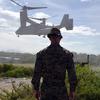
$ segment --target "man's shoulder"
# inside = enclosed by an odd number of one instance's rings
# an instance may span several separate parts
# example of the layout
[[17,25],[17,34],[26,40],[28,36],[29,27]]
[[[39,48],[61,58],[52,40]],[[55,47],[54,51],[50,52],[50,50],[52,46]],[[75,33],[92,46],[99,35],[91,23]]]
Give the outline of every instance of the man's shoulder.
[[73,57],[73,53],[67,49],[62,47],[63,50],[65,54],[69,55],[69,56]]
[[62,47],[62,48],[65,53],[70,53],[70,51],[65,48]]
[[41,55],[45,54],[48,47],[47,47],[43,49],[38,52],[37,51],[37,55]]
[[61,47],[63,51],[67,54],[71,53],[69,50],[63,47]]

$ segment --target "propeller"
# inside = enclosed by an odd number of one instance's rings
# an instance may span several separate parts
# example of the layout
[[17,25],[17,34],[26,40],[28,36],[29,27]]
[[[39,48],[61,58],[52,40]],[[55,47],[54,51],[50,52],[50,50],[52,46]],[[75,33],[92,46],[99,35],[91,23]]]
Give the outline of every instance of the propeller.
[[13,0],[9,0],[11,1],[17,5],[23,8],[24,9],[30,10],[35,9],[43,9],[48,7],[33,7],[23,6],[17,2]]
[[43,9],[48,7],[27,7],[28,10],[37,9]]
[[23,6],[13,0],[9,0],[11,1],[17,5],[21,7],[23,7]]
[[39,18],[29,17],[29,18],[38,20],[43,21],[43,20],[47,20],[49,18]]
[[53,17],[56,17],[58,15],[55,15],[50,17],[44,18],[39,18],[29,17],[29,18],[38,20],[43,21],[43,20],[47,20]]

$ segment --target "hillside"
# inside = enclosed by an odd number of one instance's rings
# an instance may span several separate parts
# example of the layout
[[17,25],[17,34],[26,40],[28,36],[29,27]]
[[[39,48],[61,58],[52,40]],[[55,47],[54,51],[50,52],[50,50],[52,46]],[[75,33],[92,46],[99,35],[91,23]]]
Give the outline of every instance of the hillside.
[[[36,58],[36,55],[35,54],[27,53],[22,53],[8,52],[0,52],[0,63],[34,63]],[[93,65],[98,66],[100,65],[100,55],[91,55],[93,54],[89,55],[89,64]],[[74,55],[74,62],[81,62],[79,63],[83,62],[87,62],[87,55],[89,54],[85,54],[79,53],[81,54],[73,53]]]
[[34,63],[35,61],[35,55],[34,54],[26,53],[22,53],[8,52],[0,52],[0,63]]

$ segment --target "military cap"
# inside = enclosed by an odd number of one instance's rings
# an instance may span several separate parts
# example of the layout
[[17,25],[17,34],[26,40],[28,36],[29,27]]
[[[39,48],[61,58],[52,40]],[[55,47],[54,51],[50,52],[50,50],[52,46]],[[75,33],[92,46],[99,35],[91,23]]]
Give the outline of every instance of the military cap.
[[57,28],[52,28],[50,32],[47,36],[49,38],[53,36],[54,36],[62,38],[62,36],[60,30]]

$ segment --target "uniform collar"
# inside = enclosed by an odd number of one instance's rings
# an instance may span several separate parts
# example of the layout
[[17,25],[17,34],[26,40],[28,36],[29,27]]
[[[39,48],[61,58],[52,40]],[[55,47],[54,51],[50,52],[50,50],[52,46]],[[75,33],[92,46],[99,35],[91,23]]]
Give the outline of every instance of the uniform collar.
[[56,47],[60,46],[60,44],[51,44],[50,47]]

